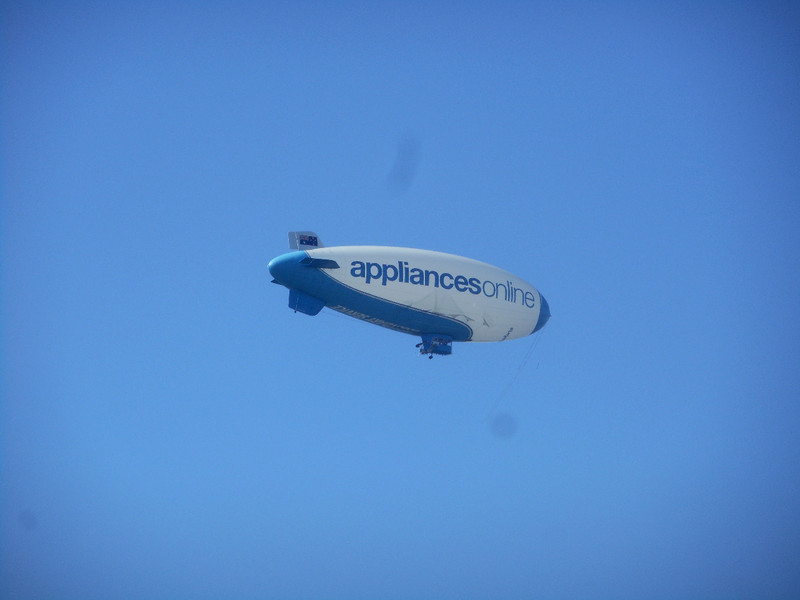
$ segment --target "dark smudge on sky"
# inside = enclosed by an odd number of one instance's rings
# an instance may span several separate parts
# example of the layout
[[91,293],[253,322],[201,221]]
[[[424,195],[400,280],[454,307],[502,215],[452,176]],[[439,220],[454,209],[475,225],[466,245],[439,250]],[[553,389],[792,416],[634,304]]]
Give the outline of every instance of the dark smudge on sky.
[[419,140],[411,136],[404,136],[399,141],[395,160],[387,179],[389,188],[394,191],[405,192],[409,190],[418,169],[420,158],[420,144]]
[[498,413],[492,420],[490,426],[490,430],[495,437],[501,439],[508,439],[514,436],[517,430],[517,421],[513,416],[507,413]]

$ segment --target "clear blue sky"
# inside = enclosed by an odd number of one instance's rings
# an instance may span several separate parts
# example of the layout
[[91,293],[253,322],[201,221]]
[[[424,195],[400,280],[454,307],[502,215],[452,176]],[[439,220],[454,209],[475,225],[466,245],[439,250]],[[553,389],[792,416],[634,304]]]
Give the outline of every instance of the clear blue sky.
[[[0,597],[12,599],[669,598],[800,598],[800,9],[796,3],[328,2],[3,2],[1,11],[2,339],[0,526]],[[415,354],[416,339],[326,311],[313,318],[288,310],[286,290],[269,283],[267,261],[287,249],[286,231],[312,228],[328,244],[386,244],[453,252],[498,265],[527,279],[547,296],[553,316],[541,335],[500,344],[456,344],[453,355],[429,361]]]

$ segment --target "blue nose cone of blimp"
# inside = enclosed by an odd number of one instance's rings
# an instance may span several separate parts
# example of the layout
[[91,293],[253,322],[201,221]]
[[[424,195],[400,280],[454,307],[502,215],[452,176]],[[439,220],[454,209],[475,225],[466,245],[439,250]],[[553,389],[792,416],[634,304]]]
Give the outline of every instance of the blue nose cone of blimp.
[[540,295],[541,299],[541,303],[539,316],[535,327],[533,333],[537,332],[544,327],[551,315],[548,303],[544,297]]
[[284,254],[272,259],[268,265],[268,269],[274,280],[274,281],[287,287],[291,287],[295,280],[299,269],[299,262],[306,256],[305,252],[298,251]]

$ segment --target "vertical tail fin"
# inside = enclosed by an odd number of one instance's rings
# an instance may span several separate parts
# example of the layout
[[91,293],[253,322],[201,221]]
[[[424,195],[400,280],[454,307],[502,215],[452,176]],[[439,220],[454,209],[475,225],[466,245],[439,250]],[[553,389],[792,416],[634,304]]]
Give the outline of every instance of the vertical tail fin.
[[311,249],[325,247],[315,232],[308,231],[300,231],[298,232],[289,232],[288,236],[290,249],[299,250]]

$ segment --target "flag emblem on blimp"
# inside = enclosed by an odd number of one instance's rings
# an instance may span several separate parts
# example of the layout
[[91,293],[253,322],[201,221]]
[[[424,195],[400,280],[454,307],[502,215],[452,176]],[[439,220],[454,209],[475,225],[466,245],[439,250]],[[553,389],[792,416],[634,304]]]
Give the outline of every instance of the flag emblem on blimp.
[[418,249],[376,246],[353,246],[325,247],[315,232],[289,232],[290,251],[271,260],[268,267],[274,282],[289,288],[289,308],[310,315],[316,315],[325,307],[380,326],[421,337],[417,345],[422,355],[451,354],[453,342],[493,342],[519,338],[539,331],[551,316],[548,303],[538,290],[525,281],[506,271],[483,262],[455,255]]

